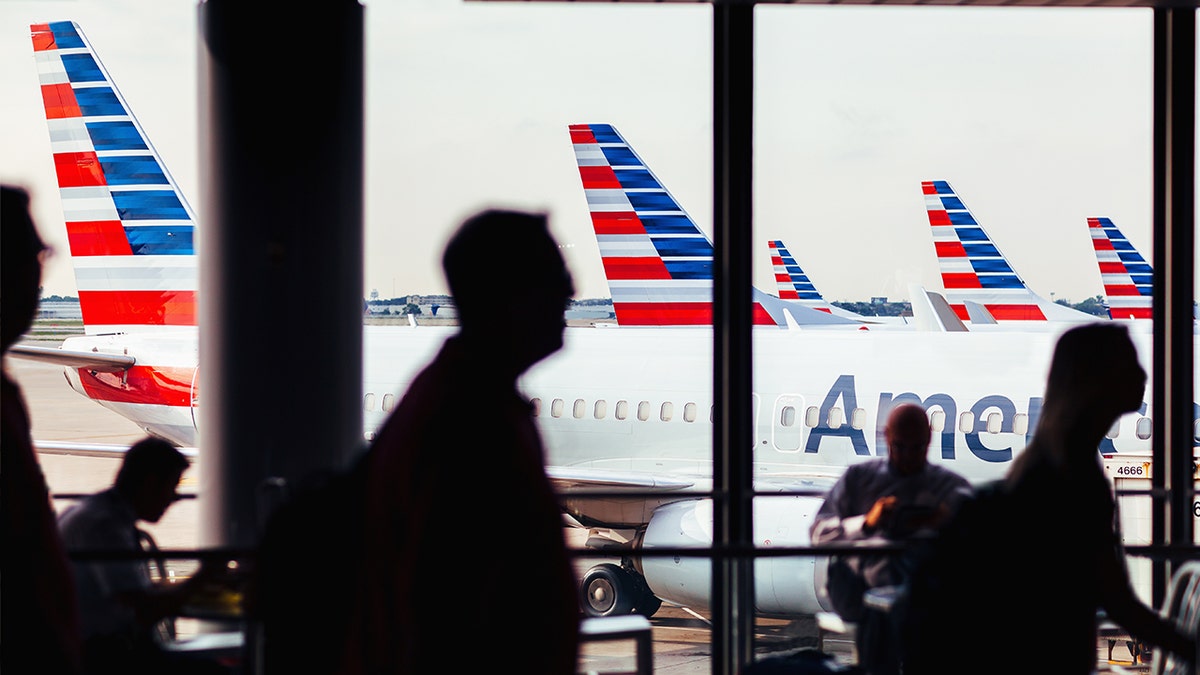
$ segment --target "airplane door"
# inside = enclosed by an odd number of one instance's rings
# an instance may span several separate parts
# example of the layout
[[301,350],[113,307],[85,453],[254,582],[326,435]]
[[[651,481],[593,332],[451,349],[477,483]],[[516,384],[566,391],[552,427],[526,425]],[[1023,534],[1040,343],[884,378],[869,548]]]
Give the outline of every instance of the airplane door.
[[799,452],[803,444],[805,400],[801,395],[783,394],[776,399],[773,407],[771,429],[772,443],[776,451],[787,453]]

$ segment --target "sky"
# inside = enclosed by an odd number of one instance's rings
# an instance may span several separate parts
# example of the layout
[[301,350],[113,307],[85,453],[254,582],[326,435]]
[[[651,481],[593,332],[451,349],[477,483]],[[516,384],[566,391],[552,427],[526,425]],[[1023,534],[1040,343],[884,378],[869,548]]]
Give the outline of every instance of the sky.
[[[1046,297],[1078,301],[1102,292],[1085,219],[1109,216],[1143,254],[1150,259],[1152,18],[1148,9],[805,6],[773,5],[756,8],[754,183],[755,284],[775,292],[766,241],[781,238],[828,300],[907,299],[909,283],[941,288],[920,187],[922,180],[948,180],[1029,286]],[[438,261],[446,238],[463,219],[481,208],[498,206],[547,211],[581,298],[609,297],[567,130],[571,123],[612,123],[702,229],[712,235],[711,7],[705,4],[477,3],[454,0],[366,0],[366,155],[364,297],[374,290],[382,297],[447,292]],[[56,251],[44,270],[44,294],[76,295],[29,35],[30,23],[74,19],[80,26],[194,209],[198,205],[197,7],[195,0],[2,0],[0,12],[0,180],[30,189],[39,230]]]

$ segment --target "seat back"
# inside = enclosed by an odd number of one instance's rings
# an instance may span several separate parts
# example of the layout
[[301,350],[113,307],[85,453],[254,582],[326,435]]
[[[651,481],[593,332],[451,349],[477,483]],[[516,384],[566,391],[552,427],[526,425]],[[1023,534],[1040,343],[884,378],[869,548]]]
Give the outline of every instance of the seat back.
[[[165,558],[161,556],[156,541],[150,533],[140,528],[136,528],[140,546],[151,558],[146,562],[152,573],[152,578],[161,583],[166,583],[170,577]],[[166,617],[155,626],[157,636],[161,643],[176,639],[177,635],[174,617]]]
[[1197,638],[1197,648],[1189,662],[1162,650],[1155,650],[1151,666],[1151,674],[1156,675],[1194,675],[1200,656],[1200,561],[1192,560],[1184,563],[1176,569],[1172,577],[1165,606],[1163,610],[1165,616],[1186,633]]

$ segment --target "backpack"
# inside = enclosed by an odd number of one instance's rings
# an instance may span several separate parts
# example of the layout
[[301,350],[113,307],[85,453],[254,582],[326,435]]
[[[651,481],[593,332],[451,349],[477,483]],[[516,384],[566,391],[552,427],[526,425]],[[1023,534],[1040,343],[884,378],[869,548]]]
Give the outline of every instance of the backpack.
[[247,597],[247,615],[256,631],[257,649],[264,673],[333,673],[338,669],[355,596],[356,573],[347,567],[359,559],[363,542],[366,483],[365,455],[347,470],[321,472],[304,481],[268,518],[260,543]]
[[903,626],[901,640],[905,672],[915,675],[944,672],[947,663],[973,663],[981,656],[975,645],[982,629],[973,618],[975,613],[988,606],[987,594],[998,592],[994,583],[982,583],[978,575],[981,569],[1004,569],[1005,553],[1009,550],[1010,500],[1002,479],[978,486],[972,497],[965,500],[948,523],[933,537],[914,549],[911,558],[912,570],[906,588],[908,598],[899,624]]

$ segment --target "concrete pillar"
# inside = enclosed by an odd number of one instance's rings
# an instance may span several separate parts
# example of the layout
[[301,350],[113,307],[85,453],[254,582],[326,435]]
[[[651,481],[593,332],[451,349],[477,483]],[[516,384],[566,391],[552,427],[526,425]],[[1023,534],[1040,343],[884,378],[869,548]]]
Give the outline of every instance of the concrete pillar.
[[201,196],[199,212],[200,440],[201,545],[206,546],[253,546],[273,498],[271,485],[294,482],[317,470],[342,465],[362,447],[363,69],[363,7],[356,2],[319,0],[301,5],[236,0],[208,0],[199,4],[199,49]]

